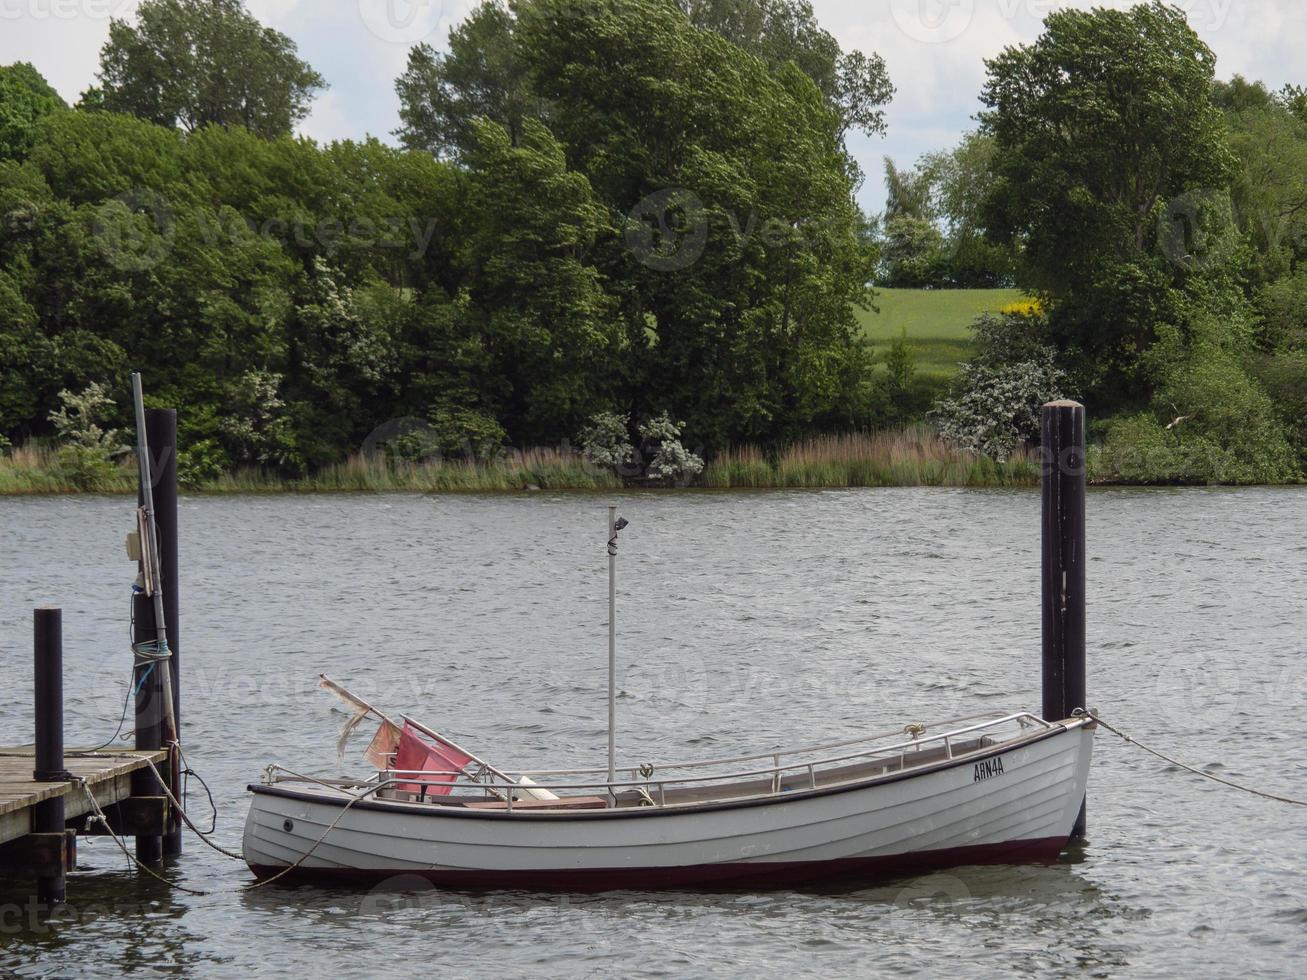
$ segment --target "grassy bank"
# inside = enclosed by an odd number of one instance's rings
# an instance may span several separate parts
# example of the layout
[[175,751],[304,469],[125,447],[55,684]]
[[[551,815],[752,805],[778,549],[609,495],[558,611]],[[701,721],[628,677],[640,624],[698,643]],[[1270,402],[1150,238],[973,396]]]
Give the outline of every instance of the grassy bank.
[[[1026,486],[1038,483],[1038,465],[1032,457],[1021,455],[1003,464],[959,450],[924,427],[910,427],[899,431],[826,436],[802,441],[772,456],[748,446],[717,455],[694,485],[710,488],[799,488],[924,485],[969,487]],[[190,487],[190,491],[215,494],[321,492],[500,492],[537,488],[544,490],[594,490],[622,488],[623,481],[612,472],[593,466],[574,453],[549,450],[514,452],[488,464],[448,461],[413,464],[357,456],[308,477],[290,480],[265,470],[247,469]],[[129,458],[104,469],[94,480],[67,470],[56,453],[29,447],[0,458],[0,495],[79,493],[135,493],[136,481],[134,462]]]
[[[212,494],[322,492],[473,492],[519,491],[529,487],[543,490],[620,488],[623,482],[613,473],[594,466],[574,454],[545,449],[511,453],[483,465],[458,460],[421,463],[390,463],[374,457],[355,456],[304,478],[289,479],[264,469],[245,469],[191,486],[190,491]],[[68,471],[55,454],[46,449],[24,448],[0,459],[0,495],[80,493],[136,493],[137,479],[134,460],[130,458],[93,475]]]
[[873,348],[882,354],[904,330],[915,356],[918,373],[930,377],[947,378],[956,373],[957,365],[968,357],[971,351],[970,325],[981,313],[994,312],[1023,298],[1018,290],[1010,289],[971,289],[949,290],[887,289],[877,291],[876,305],[879,311],[865,310],[859,312],[864,334],[872,343]]

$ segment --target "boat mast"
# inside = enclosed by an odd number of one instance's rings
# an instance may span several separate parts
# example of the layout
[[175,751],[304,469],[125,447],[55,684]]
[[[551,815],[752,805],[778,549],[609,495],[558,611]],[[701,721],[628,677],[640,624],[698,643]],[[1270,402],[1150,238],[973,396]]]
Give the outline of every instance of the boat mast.
[[616,761],[615,742],[616,712],[615,601],[616,593],[615,582],[618,533],[628,525],[627,520],[617,517],[617,506],[610,506],[608,517],[609,609],[608,710],[608,774],[610,807],[616,802],[613,788],[616,778]]

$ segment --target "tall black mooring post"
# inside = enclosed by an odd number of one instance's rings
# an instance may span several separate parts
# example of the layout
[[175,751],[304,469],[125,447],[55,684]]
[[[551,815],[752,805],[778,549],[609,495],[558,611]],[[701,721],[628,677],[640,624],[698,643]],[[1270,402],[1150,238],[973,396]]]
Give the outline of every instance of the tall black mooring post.
[[[1086,558],[1085,554],[1086,474],[1085,406],[1073,401],[1055,401],[1042,408],[1042,709],[1045,720],[1059,721],[1086,707]],[[1072,835],[1079,838],[1085,834],[1085,808],[1083,804]]]
[[[178,559],[177,415],[175,410],[146,410],[146,433],[149,450],[153,501],[158,538],[165,625],[171,657],[168,663],[175,731],[165,731],[162,689],[158,665],[143,663],[136,668],[136,749],[164,749],[172,738],[180,738],[179,574]],[[165,836],[137,835],[136,842],[137,856],[145,862],[182,853],[181,825],[173,813]],[[145,594],[136,595],[133,604],[134,638],[135,643],[148,643],[157,637],[154,606]],[[150,796],[162,794],[149,770],[133,775],[135,795]],[[175,749],[164,772],[173,795],[180,794],[180,767]],[[143,486],[138,495],[143,506],[145,495]]]
[[[35,725],[34,780],[38,782],[61,782],[70,779],[65,769],[62,667],[62,610],[54,607],[38,607],[34,613],[34,705]],[[46,911],[65,900],[66,881],[62,845],[54,850],[60,857],[57,867],[37,876],[37,902]],[[61,796],[36,803],[33,813],[33,832],[38,835],[57,835],[61,837],[65,834],[65,800]]]

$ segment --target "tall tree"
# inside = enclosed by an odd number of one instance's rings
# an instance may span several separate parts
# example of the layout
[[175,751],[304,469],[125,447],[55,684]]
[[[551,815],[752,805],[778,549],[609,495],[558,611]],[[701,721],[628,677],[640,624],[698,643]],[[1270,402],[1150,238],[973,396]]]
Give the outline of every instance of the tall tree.
[[689,423],[688,437],[717,447],[743,439],[782,439],[817,418],[851,421],[851,393],[862,364],[854,314],[870,276],[870,258],[844,157],[840,120],[811,79],[789,62],[776,71],[714,33],[697,29],[664,0],[534,0],[519,11],[518,40],[538,92],[550,101],[550,128],[566,149],[569,167],[586,175],[597,198],[625,227],[595,259],[626,323],[626,410],[643,417],[668,409]]
[[839,113],[842,135],[850,129],[872,134],[884,133],[884,108],[895,92],[882,56],[858,51],[843,52],[836,38],[818,24],[810,0],[676,0],[693,25],[711,30],[762,59],[773,70],[791,61],[815,83],[830,106]]
[[31,64],[19,62],[8,66],[0,66],[0,159],[24,159],[34,145],[36,124],[42,117],[67,108],[66,103]]
[[526,119],[540,117],[544,104],[532,93],[526,71],[517,53],[513,14],[501,0],[485,0],[450,33],[448,54],[439,53],[428,44],[420,44],[410,51],[407,68],[396,84],[403,126],[396,133],[404,146],[446,157],[455,157],[475,146],[474,120],[486,119],[503,126],[514,146],[519,144]]
[[1199,256],[1195,249],[1216,239],[1229,222],[1228,188],[1236,165],[1226,143],[1223,118],[1210,99],[1216,57],[1189,26],[1181,9],[1157,2],[1128,9],[1061,10],[1048,15],[1043,35],[1033,44],[1009,48],[988,62],[981,130],[996,139],[996,185],[986,208],[986,226],[1000,241],[1020,247],[1020,284],[1054,299],[1061,344],[1090,375],[1080,379],[1085,388],[1109,400],[1147,397],[1150,385],[1141,356],[1154,343],[1160,324],[1180,325],[1186,315],[1183,288],[1222,271],[1219,256],[1210,250]]
[[193,131],[209,125],[240,125],[268,139],[287,134],[308,114],[314,94],[327,86],[323,78],[298,56],[296,44],[283,34],[266,27],[246,11],[242,0],[145,0],[138,9],[137,24],[113,18],[109,39],[101,51],[100,88],[88,101],[109,110],[133,114],[158,124]]

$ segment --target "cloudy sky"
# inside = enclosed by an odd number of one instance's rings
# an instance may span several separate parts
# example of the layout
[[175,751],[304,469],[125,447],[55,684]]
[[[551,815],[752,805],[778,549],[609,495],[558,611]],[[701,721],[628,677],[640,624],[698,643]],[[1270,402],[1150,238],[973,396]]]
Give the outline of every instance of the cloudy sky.
[[[861,194],[864,206],[876,211],[883,203],[880,160],[886,154],[905,164],[926,151],[950,146],[971,123],[984,75],[983,61],[1008,45],[1036,38],[1043,15],[1058,7],[1095,5],[1087,0],[813,0],[820,22],[848,48],[880,52],[899,91],[888,113],[888,134],[882,138],[857,137],[852,148],[870,177]],[[449,29],[463,17],[475,0],[246,0],[253,14],[295,39],[304,57],[327,78],[332,88],[320,96],[303,131],[322,141],[373,134],[387,139],[399,123],[392,81],[403,70],[409,46],[423,39],[443,45]],[[70,101],[91,83],[111,17],[131,17],[139,0],[0,0],[0,64],[30,60]],[[1218,74],[1261,78],[1276,87],[1285,82],[1307,83],[1302,51],[1307,50],[1307,0],[1175,0],[1219,58]],[[1097,0],[1097,5],[1129,7],[1135,0]]]

